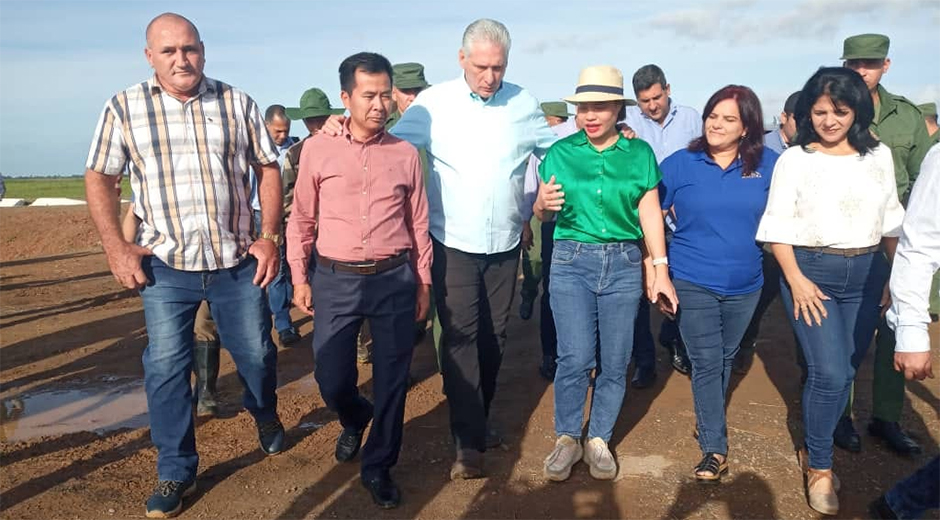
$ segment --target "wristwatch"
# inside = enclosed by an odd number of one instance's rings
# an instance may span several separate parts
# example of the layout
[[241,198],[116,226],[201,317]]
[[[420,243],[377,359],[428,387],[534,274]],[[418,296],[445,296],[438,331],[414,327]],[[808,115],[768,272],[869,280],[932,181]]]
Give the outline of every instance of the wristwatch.
[[282,239],[281,235],[272,233],[262,232],[258,238],[263,239],[271,240],[277,246],[282,246]]

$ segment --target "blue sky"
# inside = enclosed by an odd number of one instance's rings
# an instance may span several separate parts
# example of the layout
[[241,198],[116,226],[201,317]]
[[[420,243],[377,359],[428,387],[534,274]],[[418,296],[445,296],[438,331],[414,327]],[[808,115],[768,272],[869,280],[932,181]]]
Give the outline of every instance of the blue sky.
[[[513,41],[506,80],[526,86],[541,100],[555,100],[571,93],[581,67],[600,63],[618,66],[628,80],[639,66],[655,62],[665,70],[675,101],[700,110],[711,93],[730,82],[751,86],[761,98],[767,119],[778,113],[787,94],[798,89],[819,65],[838,65],[844,37],[857,33],[878,32],[890,35],[892,65],[882,84],[918,103],[940,100],[940,2],[934,0],[666,0],[641,2],[528,0],[450,2],[434,0],[288,1],[83,1],[0,0],[0,170],[4,175],[81,174],[97,117],[106,98],[152,74],[143,54],[145,26],[154,15],[174,10],[196,22],[207,48],[206,74],[246,90],[263,107],[273,103],[295,106],[306,87],[319,86],[339,105],[337,67],[344,57],[362,50],[381,52],[393,62],[416,61],[424,63],[431,83],[458,77],[457,53],[464,27],[478,17],[492,17],[508,25]],[[305,133],[299,121],[291,128],[296,136]]]

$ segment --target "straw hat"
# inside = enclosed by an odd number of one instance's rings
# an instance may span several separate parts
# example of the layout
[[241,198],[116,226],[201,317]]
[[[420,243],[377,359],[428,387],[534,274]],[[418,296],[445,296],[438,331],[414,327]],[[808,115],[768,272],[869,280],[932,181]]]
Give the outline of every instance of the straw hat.
[[581,70],[577,87],[574,95],[564,98],[567,102],[574,104],[585,102],[625,101],[623,85],[623,75],[616,67],[602,65],[587,67]]

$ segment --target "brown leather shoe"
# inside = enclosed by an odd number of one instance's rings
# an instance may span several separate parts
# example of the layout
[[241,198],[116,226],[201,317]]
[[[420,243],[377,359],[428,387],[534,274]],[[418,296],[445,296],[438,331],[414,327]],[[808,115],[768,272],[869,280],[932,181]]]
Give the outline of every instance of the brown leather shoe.
[[450,475],[451,480],[481,478],[484,476],[483,465],[483,453],[476,450],[458,450],[456,459],[451,468]]

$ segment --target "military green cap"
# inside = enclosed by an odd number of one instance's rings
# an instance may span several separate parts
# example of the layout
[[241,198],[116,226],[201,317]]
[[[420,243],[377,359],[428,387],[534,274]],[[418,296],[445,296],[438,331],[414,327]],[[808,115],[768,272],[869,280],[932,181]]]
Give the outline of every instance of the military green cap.
[[918,107],[924,116],[938,116],[937,108],[937,104],[932,102],[930,103],[926,103],[918,105]]
[[393,85],[399,89],[423,89],[430,86],[425,79],[424,70],[424,66],[419,63],[408,62],[408,63],[395,64],[393,67]]
[[559,102],[544,102],[540,105],[545,116],[551,116],[563,118],[567,118],[573,115],[568,112],[567,103],[558,101]]
[[319,117],[337,114],[342,114],[346,111],[342,108],[336,109],[332,108],[328,97],[320,88],[311,88],[304,92],[300,99],[300,107],[291,107],[285,108],[285,112],[288,118],[292,120],[298,120],[311,117]]
[[890,41],[887,36],[879,34],[862,34],[849,37],[844,40],[843,56],[839,59],[845,60],[866,59],[885,59],[888,54]]

